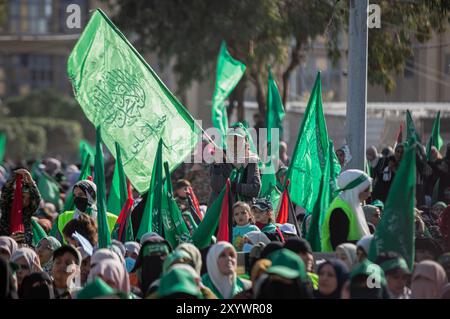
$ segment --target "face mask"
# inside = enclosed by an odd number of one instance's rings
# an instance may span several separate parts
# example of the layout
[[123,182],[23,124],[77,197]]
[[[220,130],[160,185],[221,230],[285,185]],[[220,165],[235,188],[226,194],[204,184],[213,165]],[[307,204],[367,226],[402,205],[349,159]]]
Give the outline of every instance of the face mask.
[[136,260],[130,257],[126,257],[125,260],[127,272],[130,273],[133,269],[135,265],[136,261]]
[[253,247],[254,246],[248,243],[245,243],[243,246],[243,252],[245,253],[249,253]]
[[74,199],[74,203],[77,209],[82,212],[86,212],[88,205],[88,200],[87,198],[79,197],[75,197]]

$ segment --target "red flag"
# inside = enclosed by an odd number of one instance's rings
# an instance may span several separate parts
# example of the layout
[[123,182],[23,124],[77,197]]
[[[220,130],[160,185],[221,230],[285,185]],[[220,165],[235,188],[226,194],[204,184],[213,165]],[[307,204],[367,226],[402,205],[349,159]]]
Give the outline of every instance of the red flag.
[[282,197],[278,214],[276,220],[276,222],[280,224],[284,224],[288,222],[289,210],[290,204],[290,200],[288,192],[288,187],[290,183],[290,182],[289,178],[286,182],[286,185],[282,194]]
[[13,234],[17,232],[25,233],[23,221],[23,209],[22,186],[22,175],[17,175],[16,177],[14,197],[10,217],[10,233]]
[[195,221],[198,222],[198,223],[202,221],[203,217],[202,213],[201,212],[199,202],[192,188],[193,187],[188,187],[187,193],[189,202],[190,202],[190,206],[192,206],[192,209],[190,209],[191,213],[193,213],[195,214],[197,218],[194,217],[194,219],[199,219]]
[[118,218],[117,222],[120,226],[119,229],[118,238],[122,240],[123,233],[126,228],[127,220],[128,215],[131,214],[131,210],[133,206],[134,202],[133,196],[132,193],[132,189],[130,181],[127,178],[127,190],[128,194],[127,199],[124,206],[123,207]]
[[231,207],[230,202],[230,181],[231,180],[227,179],[226,186],[226,190],[223,198],[221,212],[218,229],[217,237],[217,241],[226,241],[230,242],[231,241],[230,234],[230,230],[231,232],[229,221],[231,216],[230,211]]

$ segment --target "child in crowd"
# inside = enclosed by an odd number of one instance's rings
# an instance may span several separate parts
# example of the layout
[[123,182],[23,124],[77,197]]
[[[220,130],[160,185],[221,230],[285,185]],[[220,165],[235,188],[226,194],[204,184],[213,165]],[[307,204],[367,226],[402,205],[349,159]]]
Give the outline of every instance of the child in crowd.
[[233,206],[233,218],[235,226],[233,228],[233,244],[237,251],[242,251],[244,243],[244,235],[252,231],[259,231],[258,227],[252,224],[253,223],[250,206],[246,202],[237,201]]

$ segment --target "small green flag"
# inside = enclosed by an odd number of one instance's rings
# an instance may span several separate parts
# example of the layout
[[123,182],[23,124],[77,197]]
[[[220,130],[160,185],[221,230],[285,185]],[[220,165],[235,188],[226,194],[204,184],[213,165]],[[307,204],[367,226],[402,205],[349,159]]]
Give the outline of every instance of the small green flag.
[[167,88],[147,63],[126,38],[101,10],[97,9],[92,15],[82,34],[69,56],[67,69],[76,98],[88,119],[96,126],[101,126],[103,140],[108,149],[113,153],[116,141],[120,146],[125,173],[135,189],[142,194],[147,191],[152,173],[151,169],[155,158],[158,141],[162,138],[164,142],[163,156],[173,170],[189,156],[196,145],[201,135],[201,130],[191,115]]
[[163,192],[162,161],[162,140],[159,140],[158,146],[152,171],[152,175],[149,188],[148,189],[147,198],[142,217],[136,238],[137,242],[146,233],[153,231],[162,234],[161,216]]
[[36,247],[40,240],[45,237],[47,236],[47,234],[41,226],[35,219],[36,218],[31,218],[32,230],[33,235],[32,244]]
[[165,176],[165,180],[163,193],[161,216],[163,225],[164,233],[164,238],[170,243],[172,247],[177,247],[181,242],[190,242],[190,234],[188,229],[185,223],[181,213],[175,200],[173,194],[172,182],[171,181],[169,167],[167,162],[164,163]]
[[285,116],[285,112],[276,82],[273,78],[272,72],[270,66],[268,69],[268,81],[267,104],[267,142],[271,144],[272,140],[271,129],[273,128],[279,129],[280,131],[279,137],[282,138],[283,126],[283,120]]
[[419,134],[418,134],[413,121],[411,112],[408,109],[406,112],[406,131],[407,135],[406,139],[407,141],[411,139],[413,137],[419,142],[421,143],[421,140]]
[[90,165],[94,165],[95,155],[95,148],[87,141],[82,139],[79,143],[79,148],[81,163],[84,163],[87,156],[90,155],[90,161],[91,159]]
[[41,195],[42,199],[46,202],[50,202],[56,206],[58,210],[61,208],[62,204],[60,201],[60,191],[58,182],[52,177],[45,172],[43,171],[38,173],[37,180],[37,186]]
[[443,140],[440,135],[440,112],[439,110],[434,121],[431,135],[430,135],[426,148],[426,156],[428,161],[432,160],[431,159],[431,146],[435,146],[439,152],[440,148],[444,145]]
[[[92,174],[91,169],[91,154],[87,154],[84,158],[81,169],[80,170],[80,174],[78,180],[78,181],[85,180]],[[63,212],[67,211],[71,211],[74,210],[73,190],[70,190],[65,201]]]
[[245,72],[246,66],[242,63],[231,56],[227,49],[225,42],[222,42],[219,55],[217,60],[216,79],[215,89],[212,100],[212,122],[214,127],[217,128],[222,136],[223,147],[226,148],[225,137],[228,127],[228,121],[227,110],[225,104],[226,99],[236,86]]
[[97,215],[98,237],[98,244],[99,248],[106,248],[111,244],[111,239],[109,227],[107,218],[106,201],[106,187],[104,171],[104,163],[102,146],[101,129],[99,125],[96,130],[96,150],[94,170],[94,182],[97,188]]
[[4,160],[4,156],[6,151],[6,134],[4,133],[0,133],[0,165],[2,165]]
[[416,179],[416,147],[414,144],[414,140],[410,140],[412,145],[406,145],[404,153],[399,168],[394,178],[385,204],[382,217],[376,229],[369,253],[369,260],[374,261],[381,252],[398,252],[407,262],[411,271],[413,269],[415,244],[415,231],[414,210]]
[[108,211],[118,216],[120,213],[127,199],[127,189],[125,171],[124,173],[119,143],[115,143],[116,151],[116,159],[114,173],[107,204]]

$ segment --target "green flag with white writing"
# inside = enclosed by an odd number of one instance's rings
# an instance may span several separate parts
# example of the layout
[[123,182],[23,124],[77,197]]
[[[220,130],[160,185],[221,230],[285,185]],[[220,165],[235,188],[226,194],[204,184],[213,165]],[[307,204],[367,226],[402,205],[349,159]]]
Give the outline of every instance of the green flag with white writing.
[[116,141],[121,148],[124,171],[136,190],[142,193],[147,191],[150,180],[158,142],[162,138],[164,142],[163,157],[169,164],[171,170],[175,169],[193,151],[202,131],[189,113],[162,82],[153,70],[119,30],[99,8],[92,15],[90,20],[69,56],[67,69],[76,98],[88,119],[96,126],[101,125],[103,141],[113,154]]
[[443,140],[441,136],[440,135],[440,112],[439,110],[434,121],[432,131],[427,144],[426,149],[426,156],[428,161],[432,160],[431,159],[431,146],[435,146],[439,152],[440,149],[443,145]]

